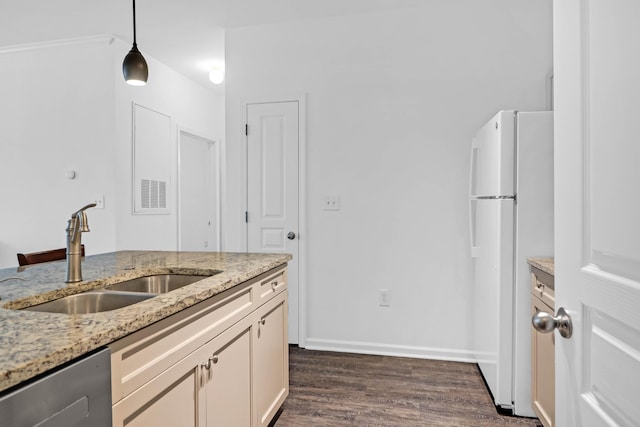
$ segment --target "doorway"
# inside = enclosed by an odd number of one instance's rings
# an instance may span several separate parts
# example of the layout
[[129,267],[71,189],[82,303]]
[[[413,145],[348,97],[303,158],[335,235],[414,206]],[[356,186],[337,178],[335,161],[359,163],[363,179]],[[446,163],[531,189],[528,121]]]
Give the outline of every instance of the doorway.
[[245,220],[248,252],[279,252],[293,254],[293,259],[288,263],[289,321],[289,343],[304,345],[304,335],[302,321],[304,317],[300,312],[304,294],[300,285],[301,270],[304,260],[303,204],[304,198],[303,188],[304,166],[302,161],[304,125],[303,117],[304,105],[301,100],[246,103],[247,176],[247,199]]
[[214,139],[206,138],[180,128],[178,146],[179,155],[178,166],[178,251],[222,251],[221,204],[221,141]]

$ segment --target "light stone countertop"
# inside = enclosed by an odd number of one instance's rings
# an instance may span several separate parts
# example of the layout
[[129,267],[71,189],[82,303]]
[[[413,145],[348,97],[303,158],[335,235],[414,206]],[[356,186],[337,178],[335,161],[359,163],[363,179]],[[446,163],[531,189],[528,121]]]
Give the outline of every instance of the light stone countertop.
[[[121,251],[85,257],[82,262],[83,281],[75,284],[64,284],[66,261],[56,261],[24,267],[0,269],[0,391],[4,390],[112,342],[258,275],[286,263],[293,258],[287,254],[266,254],[191,252]],[[217,271],[222,272],[195,283],[121,309],[93,314],[73,315],[15,310],[25,307],[133,278],[154,274],[178,273],[187,274],[211,274]],[[13,277],[18,277],[26,280],[13,279],[1,281]]]
[[532,266],[537,268],[553,276],[554,276],[554,258],[528,258],[528,263]]

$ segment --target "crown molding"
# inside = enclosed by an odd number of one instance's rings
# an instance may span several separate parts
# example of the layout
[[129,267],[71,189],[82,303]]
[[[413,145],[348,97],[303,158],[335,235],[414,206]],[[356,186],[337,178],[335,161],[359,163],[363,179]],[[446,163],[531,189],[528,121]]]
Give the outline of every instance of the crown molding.
[[7,54],[24,52],[34,50],[45,49],[55,47],[96,43],[103,43],[112,44],[116,38],[114,35],[101,35],[75,38],[52,40],[22,44],[0,47],[0,54]]

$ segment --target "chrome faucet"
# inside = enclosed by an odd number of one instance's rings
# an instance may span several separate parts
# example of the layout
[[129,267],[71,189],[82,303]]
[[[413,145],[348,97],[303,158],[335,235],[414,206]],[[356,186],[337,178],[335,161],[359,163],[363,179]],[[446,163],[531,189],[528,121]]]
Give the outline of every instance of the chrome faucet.
[[82,281],[81,260],[82,253],[81,248],[81,232],[90,232],[88,225],[87,218],[85,210],[96,206],[96,203],[92,203],[85,206],[71,215],[66,230],[67,234],[66,257],[67,268],[65,283],[72,283]]

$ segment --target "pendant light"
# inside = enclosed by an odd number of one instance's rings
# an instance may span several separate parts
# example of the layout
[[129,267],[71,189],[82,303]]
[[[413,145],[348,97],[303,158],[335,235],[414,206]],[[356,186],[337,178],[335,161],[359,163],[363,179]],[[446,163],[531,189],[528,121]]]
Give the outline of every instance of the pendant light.
[[130,85],[139,86],[147,85],[146,84],[148,77],[148,67],[144,58],[137,47],[136,36],[135,0],[133,0],[133,45],[131,49],[124,59],[123,64],[123,73],[125,81]]

